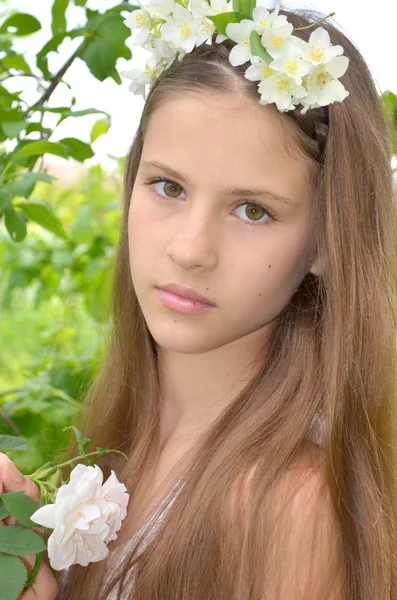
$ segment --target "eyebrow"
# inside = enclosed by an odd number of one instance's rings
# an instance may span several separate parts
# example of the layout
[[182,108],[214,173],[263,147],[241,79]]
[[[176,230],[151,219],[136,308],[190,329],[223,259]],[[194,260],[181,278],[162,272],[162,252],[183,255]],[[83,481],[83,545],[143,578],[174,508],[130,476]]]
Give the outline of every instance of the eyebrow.
[[[285,197],[265,189],[253,189],[232,187],[230,188],[221,188],[221,194],[229,196],[266,196],[277,202],[287,204],[294,207],[296,204],[292,199]],[[185,184],[190,184],[189,178],[178,171],[158,161],[148,161],[142,160],[141,164],[147,168],[153,167],[161,169],[167,173],[172,177],[179,180]]]

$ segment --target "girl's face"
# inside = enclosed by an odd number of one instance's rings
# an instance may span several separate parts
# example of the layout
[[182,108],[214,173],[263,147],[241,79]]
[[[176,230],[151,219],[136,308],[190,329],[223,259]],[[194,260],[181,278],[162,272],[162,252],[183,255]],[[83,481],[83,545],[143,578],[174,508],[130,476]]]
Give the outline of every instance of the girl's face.
[[[146,132],[141,160],[131,198],[128,227],[130,268],[134,288],[150,332],[160,347],[179,353],[202,353],[236,341],[265,340],[270,325],[287,303],[306,273],[315,267],[303,263],[304,252],[310,242],[310,166],[302,159],[293,158],[282,148],[282,135],[276,118],[262,105],[240,101],[225,95],[184,94],[162,105],[152,115]],[[192,287],[215,304],[208,312],[201,314],[182,314],[164,305],[156,288],[171,283]]]

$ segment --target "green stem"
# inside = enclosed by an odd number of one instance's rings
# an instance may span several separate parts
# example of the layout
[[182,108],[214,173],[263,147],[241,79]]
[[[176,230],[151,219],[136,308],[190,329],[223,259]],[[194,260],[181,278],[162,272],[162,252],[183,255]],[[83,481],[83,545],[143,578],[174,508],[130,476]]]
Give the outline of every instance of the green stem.
[[296,28],[294,28],[294,31],[307,29],[315,26],[327,19],[334,16],[337,13],[333,12],[328,15],[313,23],[307,26]]
[[[35,562],[32,571],[29,573],[28,578],[25,585],[24,591],[25,591],[30,587],[32,586],[35,580],[36,576],[41,564],[43,556],[43,552],[40,552],[36,554]],[[40,534],[39,535],[44,539],[44,535]]]
[[[36,470],[35,472],[31,474],[25,476],[36,482],[51,473],[53,473],[57,470],[71,464],[74,461],[86,458],[100,454],[101,451],[97,451],[91,452],[86,454],[80,455],[62,463],[47,468],[40,473],[41,469]],[[124,456],[127,460],[128,458],[125,453],[117,450],[110,450],[109,453],[112,452],[118,453]]]

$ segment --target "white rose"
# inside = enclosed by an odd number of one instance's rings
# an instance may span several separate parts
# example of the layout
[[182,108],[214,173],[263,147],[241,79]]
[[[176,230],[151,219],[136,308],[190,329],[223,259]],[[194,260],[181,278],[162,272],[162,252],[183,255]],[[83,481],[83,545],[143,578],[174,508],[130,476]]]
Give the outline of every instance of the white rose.
[[48,540],[48,554],[51,567],[55,570],[67,569],[73,564],[79,564],[86,567],[90,562],[99,561],[106,557],[109,552],[107,546],[108,542],[117,538],[117,533],[126,515],[129,495],[124,484],[120,483],[113,470],[107,480],[102,486],[103,474],[101,469],[97,466],[86,466],[79,463],[71,472],[69,483],[60,487],[54,504],[48,504],[40,508],[31,516],[31,520],[53,530]]

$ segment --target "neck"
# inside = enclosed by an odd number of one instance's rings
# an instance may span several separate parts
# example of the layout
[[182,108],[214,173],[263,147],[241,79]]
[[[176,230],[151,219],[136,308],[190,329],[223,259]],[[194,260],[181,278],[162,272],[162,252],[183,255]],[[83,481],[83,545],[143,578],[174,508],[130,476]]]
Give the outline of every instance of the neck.
[[267,330],[260,329],[242,338],[200,354],[186,354],[178,353],[159,347],[158,352],[158,364],[160,385],[161,415],[165,440],[171,437],[187,437],[202,433],[225,408],[229,406],[260,368],[264,361],[266,352]]

